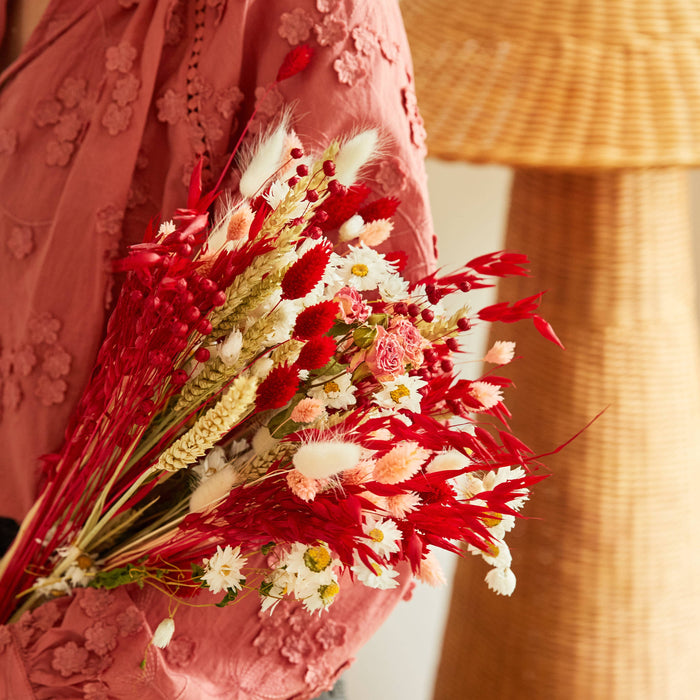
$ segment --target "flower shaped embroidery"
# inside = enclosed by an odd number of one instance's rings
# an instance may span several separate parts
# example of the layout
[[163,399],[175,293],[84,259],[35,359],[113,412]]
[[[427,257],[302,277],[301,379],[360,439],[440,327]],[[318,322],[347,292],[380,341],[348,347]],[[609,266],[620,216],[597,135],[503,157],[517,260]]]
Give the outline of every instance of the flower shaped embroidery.
[[31,318],[27,325],[28,331],[28,336],[31,343],[35,344],[44,343],[51,344],[56,343],[62,325],[61,321],[49,312],[43,312]]
[[64,376],[69,373],[72,360],[71,356],[64,348],[59,345],[54,345],[45,353],[42,365],[42,370],[50,377],[54,379]]
[[111,598],[108,592],[102,589],[87,588],[82,590],[79,602],[80,606],[87,616],[94,618],[102,617],[112,604]]
[[375,179],[379,185],[383,194],[388,194],[395,193],[404,189],[407,183],[408,173],[406,168],[402,161],[395,157],[384,159],[380,164],[375,175]]
[[142,614],[136,606],[131,606],[117,616],[117,624],[119,628],[119,634],[122,636],[131,636],[137,633],[143,626],[143,621]]
[[361,54],[347,50],[342,52],[339,58],[334,61],[333,66],[338,76],[339,81],[350,86],[354,85],[356,81],[367,75],[367,62],[365,57]]
[[108,686],[99,681],[84,684],[82,689],[83,691],[83,696],[85,700],[111,700],[108,691]]
[[17,133],[14,129],[0,129],[0,154],[5,154],[12,155],[16,150],[18,138]]
[[352,31],[353,42],[357,51],[368,56],[372,54],[372,52],[376,50],[378,43],[378,39],[375,33],[365,27],[360,26],[356,26]]
[[236,86],[232,86],[217,93],[216,104],[216,108],[220,115],[225,119],[230,119],[237,111],[242,101],[244,96],[240,89]]
[[259,133],[275,116],[279,114],[284,104],[284,98],[275,86],[268,91],[265,87],[258,87],[255,91],[257,113],[255,118],[249,126],[249,131],[254,134]]
[[329,667],[322,661],[308,665],[304,678],[305,683],[317,693],[332,689],[333,684]]
[[327,650],[334,646],[341,646],[345,643],[346,635],[346,626],[331,619],[327,619],[318,629],[314,637],[320,644],[323,649]]
[[52,98],[43,100],[37,103],[33,111],[33,118],[37,126],[42,127],[50,124],[54,124],[57,122],[62,111],[62,104],[56,99]]
[[280,645],[280,632],[275,626],[263,626],[256,636],[253,642],[253,646],[257,649],[260,655],[266,655],[278,649]]
[[120,107],[116,102],[112,102],[108,106],[102,118],[102,124],[107,130],[110,135],[115,136],[124,131],[128,128],[133,111],[130,106],[126,106]]
[[96,212],[96,229],[99,234],[103,234],[112,237],[117,236],[121,233],[124,214],[123,210],[113,205],[107,205]]
[[117,45],[110,47],[106,50],[105,57],[105,61],[106,69],[110,71],[118,71],[122,73],[127,73],[132,70],[133,63],[137,55],[137,50],[129,42],[123,41]]
[[280,20],[280,25],[278,29],[278,34],[292,45],[296,45],[308,39],[311,28],[314,23],[314,19],[307,11],[302,8],[296,8],[291,12],[282,14]]
[[67,383],[61,379],[53,379],[46,374],[42,374],[37,381],[34,393],[44,406],[49,406],[60,403],[64,400],[67,389]]
[[80,671],[84,668],[89,656],[88,651],[83,647],[78,646],[76,642],[71,641],[64,645],[54,649],[52,664],[53,669],[61,673],[62,676],[66,678]]
[[60,86],[56,94],[58,98],[66,108],[70,109],[76,107],[86,97],[87,86],[86,79],[67,77]]
[[281,655],[293,664],[300,664],[312,655],[314,648],[310,641],[306,637],[290,634],[285,638],[280,651]]
[[344,20],[330,16],[325,16],[321,24],[316,24],[314,28],[319,44],[323,46],[328,46],[340,43],[347,38],[348,32],[347,24]]
[[178,93],[169,88],[156,102],[156,106],[158,111],[157,115],[158,121],[175,124],[187,116],[187,104],[185,94]]
[[14,226],[7,241],[7,247],[10,252],[16,259],[20,260],[28,256],[34,249],[34,236],[31,228],[24,226]]
[[222,140],[224,133],[219,117],[213,114],[211,115],[200,115],[200,122],[207,140],[210,144]]
[[71,112],[62,115],[59,119],[58,123],[54,126],[53,131],[59,141],[74,141],[78,136],[82,128],[83,124],[81,119],[76,112]]
[[117,104],[122,107],[136,100],[140,85],[140,80],[130,73],[115,82],[115,86],[112,92],[112,97]]
[[188,637],[175,637],[168,645],[164,652],[168,664],[174,667],[185,667],[193,659],[196,643]]
[[114,649],[117,645],[117,626],[103,621],[98,621],[90,627],[85,630],[84,634],[86,641],[85,648],[96,653],[98,656],[103,656]]
[[67,165],[71,157],[74,150],[74,144],[69,141],[64,141],[52,140],[46,144],[46,163],[50,166],[57,166],[62,167]]
[[37,628],[44,632],[55,626],[58,621],[62,618],[62,614],[58,606],[55,602],[48,602],[33,611],[32,615],[33,621]]
[[26,377],[31,373],[37,361],[37,358],[33,348],[31,345],[24,345],[15,352],[12,357],[12,364],[16,372],[19,376]]
[[418,109],[417,100],[413,86],[411,82],[401,90],[402,99],[405,112],[408,117],[410,128],[411,140],[414,145],[422,151],[425,149],[424,142],[425,144],[426,133],[423,121]]
[[385,59],[391,63],[395,63],[398,57],[400,49],[399,44],[380,35],[379,40],[380,50]]

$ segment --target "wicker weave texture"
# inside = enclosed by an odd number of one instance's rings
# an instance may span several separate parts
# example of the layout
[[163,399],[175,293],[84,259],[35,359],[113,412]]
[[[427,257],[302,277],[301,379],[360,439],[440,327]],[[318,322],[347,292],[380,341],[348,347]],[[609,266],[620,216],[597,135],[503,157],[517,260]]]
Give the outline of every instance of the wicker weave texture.
[[700,2],[696,0],[473,0],[403,0],[402,7],[414,60],[418,100],[427,126],[429,153],[439,157],[528,166],[582,168],[690,165],[700,164]]
[[700,440],[700,377],[685,177],[680,168],[609,173],[593,176],[520,170],[515,173],[507,239],[507,248],[528,250],[534,277],[504,285],[501,296],[510,299],[548,287],[543,310],[569,349],[562,351],[543,341],[530,327],[499,326],[493,339],[515,339],[523,359],[508,368],[518,387],[507,395],[516,433],[538,451],[545,451],[568,438],[603,408],[609,407],[600,419],[561,453],[546,460],[554,475],[539,485],[524,513],[534,519],[519,523],[509,538],[518,585],[512,598],[500,598],[485,588],[483,563],[470,557],[458,566],[435,698],[441,700],[472,698],[559,700],[691,700],[700,689]]

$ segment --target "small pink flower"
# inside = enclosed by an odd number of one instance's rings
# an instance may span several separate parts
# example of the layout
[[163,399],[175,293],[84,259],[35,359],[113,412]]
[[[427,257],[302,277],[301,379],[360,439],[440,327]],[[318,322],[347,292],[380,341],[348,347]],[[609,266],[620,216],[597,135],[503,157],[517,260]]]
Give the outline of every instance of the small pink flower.
[[348,35],[348,30],[347,23],[342,19],[330,16],[326,16],[321,23],[315,25],[314,28],[318,41],[321,46],[329,46],[338,44],[346,39]]
[[379,41],[381,52],[385,59],[391,64],[395,63],[399,55],[400,49],[399,45],[395,42],[383,36],[379,36]]
[[425,558],[421,562],[420,567],[417,573],[417,578],[422,582],[434,587],[442,586],[446,584],[446,579],[443,570],[437,558],[433,552],[429,552]]
[[68,677],[85,669],[89,654],[85,647],[81,647],[75,642],[71,641],[54,649],[52,663],[52,668],[60,673],[64,677]]
[[502,365],[508,364],[513,359],[515,351],[515,342],[509,341],[496,341],[484,358],[485,363],[486,362]]
[[351,323],[355,321],[363,322],[368,318],[371,313],[371,308],[364,300],[358,291],[353,287],[344,287],[336,293],[334,300],[339,303],[339,317],[346,323]]
[[102,118],[101,123],[107,130],[110,135],[115,136],[127,129],[129,125],[133,111],[130,105],[121,107],[115,102],[111,102],[108,106]]
[[94,618],[102,617],[112,605],[112,598],[108,592],[104,589],[86,588],[80,591],[80,595],[79,602],[80,606],[87,616]]
[[391,321],[389,329],[399,340],[403,348],[406,360],[416,367],[422,365],[423,361],[423,350],[431,345],[420,333],[411,321],[403,317],[396,317]]
[[324,407],[323,402],[317,399],[307,397],[301,400],[293,409],[290,418],[297,423],[310,423],[320,416]]
[[77,106],[85,98],[87,89],[87,84],[85,79],[79,78],[67,77],[60,86],[56,94],[58,98],[68,110]]
[[115,86],[112,92],[112,97],[119,106],[124,106],[136,100],[140,86],[140,80],[130,73],[115,82]]
[[407,514],[416,510],[421,503],[421,499],[419,495],[413,492],[399,494],[392,496],[386,497],[386,508],[391,515],[397,518],[404,518]]
[[123,210],[113,205],[107,205],[96,212],[96,229],[98,233],[112,237],[118,236],[122,230],[122,225],[124,214]]
[[352,86],[356,83],[355,82],[367,75],[367,59],[361,54],[347,50],[341,53],[340,57],[334,61],[333,67],[337,74],[339,82]]
[[354,468],[346,470],[341,474],[344,482],[351,485],[358,485],[366,482],[372,480],[374,469],[376,465],[375,461],[371,459],[363,459]]
[[296,45],[307,40],[314,22],[313,18],[304,8],[296,8],[291,12],[282,14],[278,31],[279,35],[286,40],[292,45]]
[[232,118],[239,108],[243,100],[244,96],[240,89],[236,86],[231,86],[218,92],[216,99],[216,108],[220,115],[226,119]]
[[372,54],[376,49],[378,44],[378,39],[376,34],[367,27],[357,26],[353,28],[352,33],[353,42],[357,51],[368,56]]
[[58,338],[58,334],[62,326],[61,321],[49,312],[43,312],[32,317],[28,323],[28,336],[31,343],[36,344],[43,343],[52,344],[56,342]]
[[408,178],[408,170],[401,160],[395,157],[383,159],[376,172],[375,178],[380,187],[381,191],[385,194],[397,193],[405,188]]
[[12,358],[12,363],[15,370],[18,375],[24,377],[28,376],[32,371],[37,361],[36,353],[31,345],[25,345],[17,349]]
[[10,155],[16,152],[18,139],[17,132],[13,129],[0,129],[0,154],[6,154]]
[[471,383],[469,392],[482,406],[482,410],[488,410],[502,401],[501,387],[484,381],[475,381]]
[[84,634],[86,641],[85,648],[95,653],[100,656],[103,656],[117,647],[117,626],[103,621],[98,621],[90,627],[85,630]]
[[74,141],[79,135],[83,125],[83,122],[76,112],[70,112],[62,115],[59,119],[58,123],[54,126],[53,131],[59,141]]
[[54,345],[44,354],[44,360],[42,364],[42,370],[49,376],[54,379],[64,376],[69,373],[72,360],[71,356],[64,348],[59,345]]
[[286,481],[292,493],[302,500],[308,502],[314,500],[319,490],[319,480],[308,478],[296,470],[293,470],[287,473]]
[[360,242],[370,247],[376,247],[385,241],[390,235],[393,229],[393,223],[386,219],[379,219],[365,224],[360,233]]
[[47,165],[52,166],[65,167],[69,162],[74,150],[74,144],[69,141],[65,141],[51,140],[46,145],[46,156],[45,158]]
[[120,636],[131,636],[140,631],[143,626],[143,616],[139,609],[135,606],[130,606],[123,612],[119,614],[116,621],[119,629]]
[[418,472],[429,455],[429,453],[415,442],[407,441],[397,445],[384,455],[378,459],[374,471],[374,479],[380,483],[395,484],[404,481]]
[[315,634],[315,638],[320,644],[323,649],[327,650],[333,647],[339,647],[345,644],[347,628],[345,624],[337,622],[331,618],[326,618]]
[[32,229],[26,226],[14,226],[7,241],[7,246],[9,250],[16,259],[20,260],[28,256],[34,249],[34,235]]
[[187,105],[186,96],[171,89],[167,89],[161,97],[156,100],[157,116],[159,121],[174,124],[187,117]]
[[365,356],[364,360],[371,371],[379,381],[387,381],[404,372],[407,359],[402,339],[392,333],[388,333],[382,326],[377,326],[377,335],[374,342]]
[[57,122],[62,111],[62,105],[57,99],[51,98],[40,101],[37,103],[33,111],[32,115],[35,122],[40,128]]
[[84,700],[110,700],[110,696],[108,692],[108,687],[100,681],[83,684],[83,696]]
[[132,69],[133,63],[137,55],[137,50],[128,41],[122,41],[117,45],[108,48],[105,53],[105,65],[107,70],[112,71],[118,71],[122,73],[127,73]]
[[64,401],[67,389],[67,385],[65,381],[61,379],[53,379],[46,374],[42,374],[37,381],[34,393],[40,400],[44,406],[50,406],[54,404],[58,404]]
[[248,128],[253,133],[258,133],[266,127],[268,123],[276,117],[280,112],[284,104],[284,99],[282,95],[276,87],[268,89],[264,87],[257,87],[255,91],[257,114],[255,118]]
[[176,668],[181,668],[186,666],[193,660],[196,644],[191,638],[182,636],[176,636],[168,645],[164,651],[164,654],[169,665]]

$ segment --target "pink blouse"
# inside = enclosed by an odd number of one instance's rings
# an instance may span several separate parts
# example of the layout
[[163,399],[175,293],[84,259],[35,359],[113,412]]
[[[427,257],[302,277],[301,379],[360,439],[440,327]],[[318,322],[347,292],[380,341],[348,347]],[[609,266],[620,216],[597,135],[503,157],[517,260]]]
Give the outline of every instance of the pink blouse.
[[[401,198],[395,232],[385,247],[409,253],[408,277],[418,277],[434,267],[435,253],[425,190],[423,128],[416,106],[409,55],[396,0],[53,0],[19,58],[0,75],[0,378],[2,401],[0,417],[0,514],[20,520],[33,501],[39,473],[38,457],[59,447],[64,426],[88,378],[118,282],[110,273],[110,261],[142,237],[146,223],[158,213],[166,218],[186,200],[186,186],[194,163],[203,156],[205,177],[212,184],[255,106],[252,136],[264,129],[286,105],[293,108],[295,130],[310,147],[364,127],[380,127],[386,155],[369,170],[367,179],[376,196],[391,194]],[[153,627],[168,614],[168,601],[150,590],[85,591],[43,606],[12,627],[0,627],[0,697],[309,698],[324,688],[391,609],[406,587],[386,593],[348,584],[325,618],[311,617],[294,605],[281,614],[259,618],[252,604],[238,603],[227,610],[181,608],[175,618],[179,633],[164,653],[150,649],[144,671],[138,668]],[[308,70],[264,95],[288,49],[300,43],[310,43],[317,52]]]

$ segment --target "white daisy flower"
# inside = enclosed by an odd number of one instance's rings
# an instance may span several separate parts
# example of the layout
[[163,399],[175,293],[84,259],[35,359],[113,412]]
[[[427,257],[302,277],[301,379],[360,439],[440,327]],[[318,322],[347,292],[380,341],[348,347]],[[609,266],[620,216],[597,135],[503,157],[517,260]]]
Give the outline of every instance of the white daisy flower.
[[319,384],[308,390],[307,396],[321,400],[327,408],[339,409],[343,409],[355,404],[356,400],[354,394],[357,388],[352,385],[351,375],[347,372],[337,376],[326,376],[318,379]]
[[367,515],[364,526],[364,532],[370,540],[369,545],[371,549],[384,558],[388,558],[389,554],[399,551],[400,547],[401,533],[393,520],[386,520]]
[[406,409],[416,413],[420,412],[420,404],[423,396],[418,391],[428,383],[418,377],[413,377],[404,374],[397,377],[393,380],[386,382],[382,382],[382,389],[374,395],[374,401],[382,408],[393,410],[399,410]]
[[486,574],[485,580],[489,588],[500,595],[510,596],[514,591],[516,584],[516,578],[511,569],[507,567],[501,568],[494,568]]
[[215,594],[225,590],[237,591],[242,589],[242,581],[246,580],[242,573],[242,568],[246,562],[246,557],[240,556],[240,547],[233,548],[228,544],[223,550],[218,545],[216,554],[210,559],[204,559],[205,572],[201,579],[206,582],[211,592]]
[[395,273],[394,266],[375,250],[361,244],[357,246],[350,246],[347,254],[342,258],[338,271],[341,278],[345,285],[353,286],[359,291],[370,291],[376,289],[381,282],[388,276]]
[[378,288],[381,296],[385,301],[392,302],[397,302],[405,299],[408,295],[408,290],[409,286],[407,281],[399,274],[389,274],[380,281]]
[[321,611],[328,608],[333,602],[340,589],[339,585],[336,579],[332,579],[330,583],[321,585],[312,593],[303,597],[302,600],[304,607],[310,612]]
[[47,577],[40,577],[35,580],[34,586],[37,591],[44,596],[52,598],[61,595],[71,593],[71,588],[67,581],[63,579],[54,579]]
[[494,539],[496,540],[486,543],[487,551],[481,550],[469,544],[468,548],[472,553],[481,555],[484,560],[490,565],[499,568],[509,567],[513,559],[507,544],[502,540]]
[[484,491],[484,486],[482,480],[470,473],[466,473],[458,476],[451,480],[458,497],[464,500],[467,500]]
[[384,590],[394,588],[400,584],[396,579],[398,572],[389,566],[383,566],[373,561],[369,567],[362,562],[359,558],[356,558],[356,563],[351,568],[353,572],[362,583],[369,587]]
[[78,565],[71,565],[66,571],[64,575],[64,579],[69,582],[71,587],[84,587],[88,585],[97,572],[94,567],[89,567],[85,569]]

